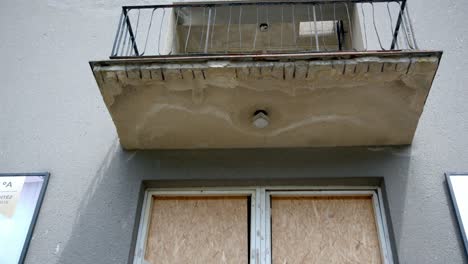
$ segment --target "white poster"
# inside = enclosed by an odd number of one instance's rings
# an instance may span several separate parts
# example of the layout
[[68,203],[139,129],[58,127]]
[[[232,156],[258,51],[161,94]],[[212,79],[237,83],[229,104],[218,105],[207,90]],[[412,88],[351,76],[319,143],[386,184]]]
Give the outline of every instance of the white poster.
[[17,202],[22,189],[24,183],[25,177],[17,176],[19,177],[2,177],[0,183],[0,214],[7,218],[11,218],[14,214],[16,210]]
[[45,184],[48,174],[26,175],[10,175],[0,174],[0,264],[13,264],[22,263],[31,237],[33,226],[37,212],[36,208],[41,205],[39,202],[42,196]]
[[455,209],[456,216],[457,216],[462,238],[464,242],[466,251],[468,254],[468,173],[455,173],[453,174],[447,174],[447,180],[449,187],[453,204]]

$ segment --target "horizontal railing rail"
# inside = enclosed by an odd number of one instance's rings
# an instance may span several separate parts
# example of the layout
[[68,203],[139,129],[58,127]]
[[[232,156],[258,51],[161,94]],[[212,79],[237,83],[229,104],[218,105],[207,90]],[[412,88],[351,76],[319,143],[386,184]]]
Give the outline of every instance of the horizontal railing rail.
[[411,50],[418,49],[410,17],[405,0],[316,0],[310,1],[211,2],[162,5],[123,6],[110,58],[166,56],[182,56],[216,54],[258,54],[365,51]]

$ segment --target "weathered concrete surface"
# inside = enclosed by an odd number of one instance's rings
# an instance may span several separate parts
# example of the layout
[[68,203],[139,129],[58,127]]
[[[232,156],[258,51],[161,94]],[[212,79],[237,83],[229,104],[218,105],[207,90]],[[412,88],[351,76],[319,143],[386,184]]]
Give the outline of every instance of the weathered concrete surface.
[[[177,149],[210,148],[299,147],[334,146],[388,145],[410,144],[440,60],[435,56],[408,58],[389,58],[367,57],[344,60],[276,62],[263,61],[257,62],[211,61],[206,62],[157,64],[153,63],[116,64],[103,66],[95,62],[93,70],[105,102],[113,118],[123,147],[127,149]],[[265,110],[271,122],[268,127],[260,129],[252,125],[252,116],[256,110]]]

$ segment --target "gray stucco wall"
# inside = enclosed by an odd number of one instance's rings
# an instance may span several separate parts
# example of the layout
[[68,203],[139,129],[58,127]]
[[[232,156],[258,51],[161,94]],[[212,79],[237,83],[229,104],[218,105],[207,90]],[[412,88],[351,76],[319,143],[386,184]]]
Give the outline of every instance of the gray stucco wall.
[[120,149],[115,129],[100,95],[88,65],[88,60],[105,58],[109,55],[121,5],[130,3],[126,1],[81,0],[4,0],[0,9],[0,81],[0,172],[51,171],[51,179],[25,263],[43,264],[58,263],[127,263],[142,180],[209,179],[253,179],[266,181],[270,179],[348,177],[384,177],[396,248],[400,263],[462,263],[467,261],[446,187],[444,171],[468,171],[468,89],[466,37],[468,32],[465,22],[468,11],[468,0],[410,0],[410,6],[420,47],[445,50],[439,72],[429,97],[412,146],[404,148],[341,148],[327,149],[216,151],[165,151],[125,152]]

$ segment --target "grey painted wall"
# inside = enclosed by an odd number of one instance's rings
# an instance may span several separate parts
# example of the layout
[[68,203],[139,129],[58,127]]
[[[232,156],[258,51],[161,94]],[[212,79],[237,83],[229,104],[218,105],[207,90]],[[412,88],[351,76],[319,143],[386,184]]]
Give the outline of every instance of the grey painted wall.
[[445,50],[440,69],[429,97],[412,146],[404,148],[347,148],[325,149],[221,151],[169,151],[125,152],[120,149],[113,124],[102,100],[88,65],[88,60],[106,58],[109,54],[121,6],[129,1],[75,0],[4,0],[0,9],[0,81],[0,172],[15,172],[51,171],[51,178],[27,258],[26,263],[42,264],[59,263],[127,263],[142,179],[251,179],[264,180],[286,178],[338,177],[384,177],[399,263],[461,263],[466,261],[444,178],[444,171],[468,171],[468,88],[466,37],[468,32],[465,22],[468,11],[468,0],[410,0],[410,6],[420,47]]

